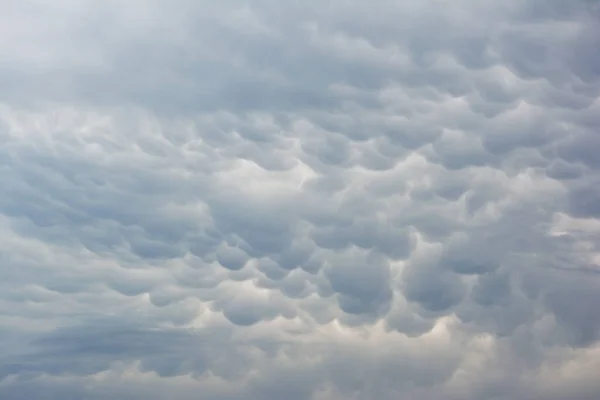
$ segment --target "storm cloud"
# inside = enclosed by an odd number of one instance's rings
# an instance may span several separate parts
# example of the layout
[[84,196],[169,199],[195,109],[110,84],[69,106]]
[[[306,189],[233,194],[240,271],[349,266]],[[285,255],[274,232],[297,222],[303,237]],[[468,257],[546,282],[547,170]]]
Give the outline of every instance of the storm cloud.
[[257,399],[325,400],[360,399],[557,399],[590,400],[600,398],[600,157],[600,4],[585,0],[469,0],[277,1],[273,0],[175,1],[26,1],[0,3],[0,397],[10,399]]

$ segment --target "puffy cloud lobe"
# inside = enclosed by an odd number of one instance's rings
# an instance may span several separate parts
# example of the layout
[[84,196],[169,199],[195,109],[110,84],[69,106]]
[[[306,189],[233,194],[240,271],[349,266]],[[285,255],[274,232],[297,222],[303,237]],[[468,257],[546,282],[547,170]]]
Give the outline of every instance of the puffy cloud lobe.
[[207,399],[272,398],[314,399],[371,398],[393,399],[598,398],[599,329],[596,305],[600,291],[598,126],[600,60],[595,49],[600,9],[593,1],[387,1],[276,2],[271,0],[229,0],[216,3],[183,1],[173,7],[154,1],[2,4],[0,12],[0,398],[196,398],[199,392]]

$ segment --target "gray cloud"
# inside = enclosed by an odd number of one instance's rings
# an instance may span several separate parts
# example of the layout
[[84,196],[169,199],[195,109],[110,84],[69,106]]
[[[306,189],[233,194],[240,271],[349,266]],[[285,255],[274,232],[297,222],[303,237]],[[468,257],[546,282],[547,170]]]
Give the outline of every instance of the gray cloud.
[[50,4],[28,1],[0,4],[0,397],[14,399],[193,399],[304,399],[596,399],[600,389],[595,373],[600,367],[600,316],[596,308],[600,291],[600,165],[598,161],[600,58],[595,50],[600,11],[595,1],[378,1],[281,2],[270,0],[182,1],[174,5],[152,0],[102,3],[62,1]]

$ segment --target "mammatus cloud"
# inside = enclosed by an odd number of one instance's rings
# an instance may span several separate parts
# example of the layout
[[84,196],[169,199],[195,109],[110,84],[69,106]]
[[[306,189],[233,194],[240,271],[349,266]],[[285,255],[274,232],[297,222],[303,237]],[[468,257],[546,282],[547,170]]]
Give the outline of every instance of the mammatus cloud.
[[3,2],[0,14],[0,397],[10,399],[290,399],[307,400],[376,399],[597,399],[600,394],[597,372],[600,368],[600,138],[600,55],[600,9],[596,1],[481,0],[280,2],[270,0],[94,2],[93,1]]

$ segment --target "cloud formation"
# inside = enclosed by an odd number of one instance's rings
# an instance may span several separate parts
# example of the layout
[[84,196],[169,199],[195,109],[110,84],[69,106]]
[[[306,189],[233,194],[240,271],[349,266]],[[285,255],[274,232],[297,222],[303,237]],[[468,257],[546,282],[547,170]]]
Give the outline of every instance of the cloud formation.
[[62,0],[3,2],[0,11],[0,397],[14,399],[196,399],[219,400],[288,398],[294,400],[391,399],[598,399],[600,388],[596,375],[600,367],[600,139],[600,56],[596,50],[600,31],[600,8],[595,1],[522,0],[494,1],[447,0],[288,2],[269,0],[95,2]]

